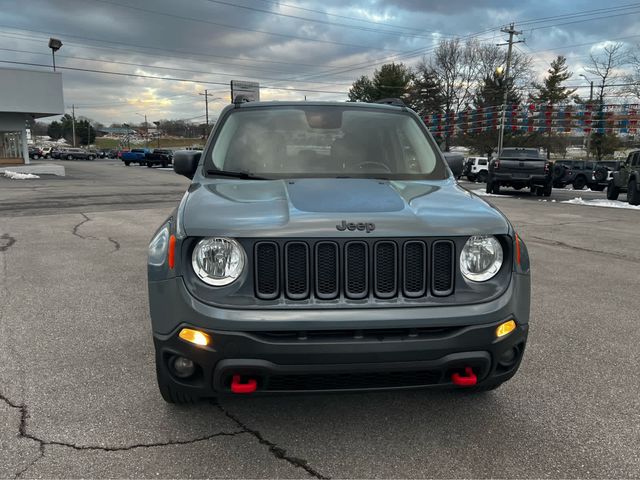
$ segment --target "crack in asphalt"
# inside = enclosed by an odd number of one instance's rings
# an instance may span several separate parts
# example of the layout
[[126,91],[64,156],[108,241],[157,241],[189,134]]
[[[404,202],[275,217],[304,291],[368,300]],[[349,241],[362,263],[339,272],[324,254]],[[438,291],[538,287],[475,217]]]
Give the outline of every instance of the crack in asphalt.
[[88,236],[84,236],[78,233],[78,229],[84,224],[92,220],[86,215],[87,214],[81,213],[79,214],[85,219],[73,227],[72,234],[82,239],[94,239],[94,237]]
[[229,412],[220,405],[219,404],[215,404],[220,410],[224,414],[241,428],[243,432],[248,433],[257,439],[260,444],[267,446],[270,453],[278,459],[286,461],[295,467],[304,469],[307,473],[315,478],[323,480],[329,480],[329,477],[322,474],[309,465],[309,464],[306,460],[288,455],[285,449],[268,440],[258,431],[250,428],[238,418]]
[[116,447],[84,445],[77,445],[69,442],[51,441],[43,439],[31,434],[27,430],[27,422],[30,417],[28,407],[24,404],[19,404],[12,401],[0,392],[0,400],[10,407],[20,412],[20,421],[18,433],[18,437],[28,439],[38,443],[39,447],[39,456],[28,465],[16,473],[14,478],[19,478],[39,461],[45,454],[45,450],[47,446],[60,446],[69,448],[79,451],[100,451],[107,452],[128,451],[143,448],[152,448],[179,445],[185,445],[197,443],[210,440],[217,437],[234,436],[252,433],[244,427],[239,430],[228,432],[219,432],[186,440],[173,440],[164,442],[142,443]]
[[640,263],[639,259],[620,254],[598,250],[572,245],[559,241],[547,239],[531,235],[528,235],[528,238],[530,238],[532,243],[540,243],[546,245],[554,246],[571,249],[594,254],[603,255],[621,260],[630,261],[636,263]]
[[110,253],[114,253],[119,250],[120,250],[121,246],[119,242],[115,239],[111,237],[108,237],[109,242],[110,242],[115,245],[113,246],[116,248]]
[[4,252],[8,250],[16,241],[16,239],[8,234],[3,234],[0,238],[0,252]]

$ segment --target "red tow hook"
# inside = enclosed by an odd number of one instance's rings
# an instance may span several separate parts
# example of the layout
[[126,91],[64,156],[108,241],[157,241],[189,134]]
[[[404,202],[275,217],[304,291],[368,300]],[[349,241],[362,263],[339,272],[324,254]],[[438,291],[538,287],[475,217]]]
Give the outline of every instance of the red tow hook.
[[465,372],[464,376],[456,372],[452,374],[451,378],[453,385],[464,386],[472,386],[476,385],[477,381],[477,376],[473,371],[472,367],[465,367]]
[[257,388],[257,381],[254,379],[250,379],[246,382],[242,384],[240,375],[233,375],[231,385],[231,392],[238,394],[249,394],[255,392]]

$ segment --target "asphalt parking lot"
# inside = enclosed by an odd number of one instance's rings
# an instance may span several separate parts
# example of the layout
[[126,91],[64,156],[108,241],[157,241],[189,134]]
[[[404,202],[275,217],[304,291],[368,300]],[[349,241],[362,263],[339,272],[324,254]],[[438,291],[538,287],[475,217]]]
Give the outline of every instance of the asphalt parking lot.
[[[533,268],[531,327],[524,363],[516,377],[494,392],[476,396],[452,392],[420,391],[234,399],[185,407],[165,405],[157,391],[146,292],[146,248],[151,235],[178,202],[189,181],[166,170],[124,166],[118,161],[64,162],[68,177],[18,181],[0,177],[0,456],[0,477],[310,477],[585,478],[634,478],[640,476],[640,332],[639,323],[640,211],[565,204],[573,197],[605,198],[604,193],[557,191],[545,202],[534,196],[506,190],[504,196],[484,198],[507,214],[529,247]],[[484,185],[463,183],[472,192]]]

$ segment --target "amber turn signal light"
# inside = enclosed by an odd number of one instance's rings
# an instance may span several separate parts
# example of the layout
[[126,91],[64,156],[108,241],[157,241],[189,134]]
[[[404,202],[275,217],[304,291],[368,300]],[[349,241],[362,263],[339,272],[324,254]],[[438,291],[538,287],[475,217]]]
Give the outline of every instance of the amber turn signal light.
[[513,319],[503,323],[498,326],[496,330],[496,337],[499,338],[503,337],[507,335],[513,331],[516,327],[516,323]]
[[198,346],[208,346],[211,342],[211,337],[207,333],[193,329],[188,328],[184,328],[180,331],[179,336],[180,338],[190,343],[194,344]]

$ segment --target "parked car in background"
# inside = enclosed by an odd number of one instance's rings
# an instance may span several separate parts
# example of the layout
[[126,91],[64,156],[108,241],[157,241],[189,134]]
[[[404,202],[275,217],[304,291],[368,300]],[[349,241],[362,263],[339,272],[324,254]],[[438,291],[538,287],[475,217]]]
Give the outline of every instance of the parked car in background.
[[486,189],[486,193],[499,194],[501,186],[510,187],[519,190],[526,187],[533,193],[539,196],[550,196],[552,191],[552,184],[551,165],[549,161],[540,155],[537,149],[527,148],[503,148],[498,158],[490,161]]
[[132,163],[136,163],[142,166],[146,165],[146,156],[151,150],[147,148],[140,148],[138,149],[133,149],[129,151],[121,153],[121,160],[124,162],[125,166],[128,166]]
[[613,172],[607,188],[607,198],[610,200],[617,200],[620,193],[627,192],[627,200],[630,205],[640,205],[640,149],[629,153],[625,162],[621,165],[619,170]]
[[162,167],[166,167],[172,163],[173,157],[173,151],[166,149],[160,149],[156,148],[151,152],[147,153],[145,157],[149,169],[155,165],[161,165]]
[[469,181],[476,182],[485,183],[487,179],[488,175],[488,167],[489,159],[486,157],[468,157],[465,167],[464,175],[466,176]]
[[131,149],[126,148],[116,149],[116,155],[114,158],[122,159],[121,158],[123,153],[127,152]]
[[604,161],[596,162],[594,166],[593,176],[593,180],[599,187],[595,190],[601,191],[608,187],[609,182],[612,178],[614,172],[619,170],[624,161],[618,160],[611,160],[609,161]]
[[53,147],[44,147],[40,150],[42,150],[42,154],[43,158],[51,158]]
[[96,158],[96,154],[89,151],[84,150],[80,148],[66,148],[60,155],[60,159],[73,160],[93,160]]
[[36,159],[42,158],[43,154],[42,150],[38,147],[28,147],[28,154],[29,158]]

